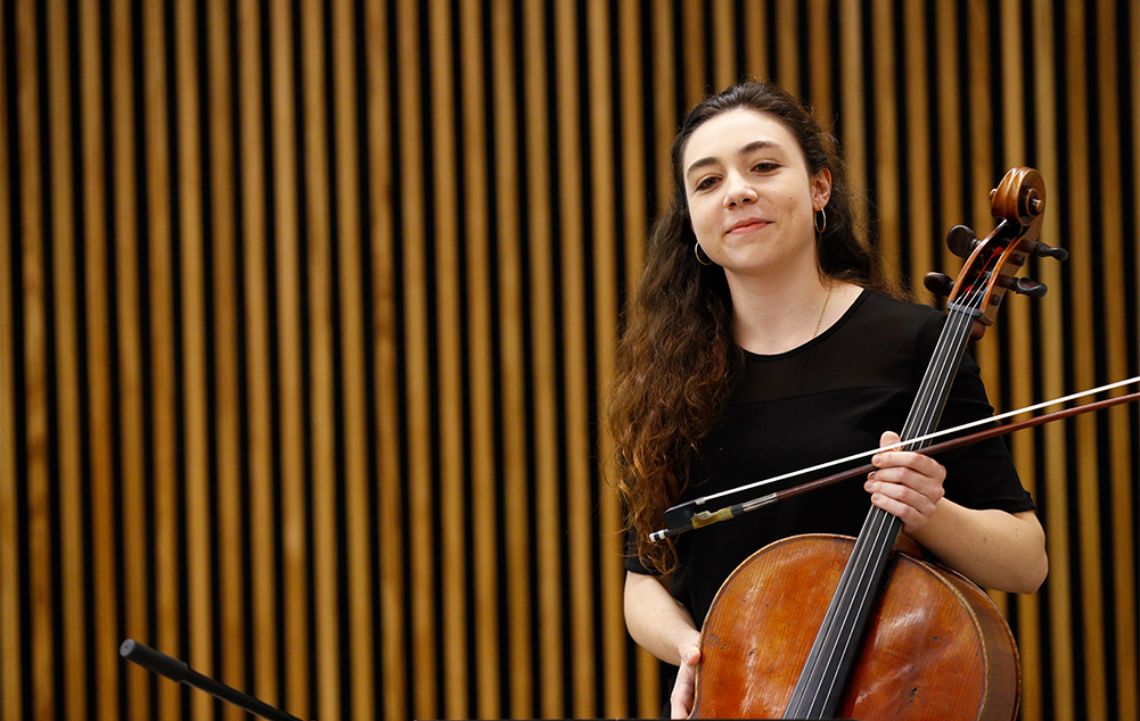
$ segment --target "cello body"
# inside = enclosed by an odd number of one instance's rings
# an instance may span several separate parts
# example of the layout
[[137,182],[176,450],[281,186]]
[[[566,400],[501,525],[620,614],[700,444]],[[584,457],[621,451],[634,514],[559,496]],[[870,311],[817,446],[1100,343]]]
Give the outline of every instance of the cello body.
[[[988,596],[968,580],[949,570],[895,551],[888,565],[885,580],[836,712],[838,718],[911,721],[917,719],[1007,721],[1016,717],[1020,688],[1020,670],[1015,642],[1002,616]],[[754,553],[729,576],[713,601],[703,627],[692,718],[777,718],[783,715],[853,547],[854,539],[834,535],[810,534],[779,540]]]

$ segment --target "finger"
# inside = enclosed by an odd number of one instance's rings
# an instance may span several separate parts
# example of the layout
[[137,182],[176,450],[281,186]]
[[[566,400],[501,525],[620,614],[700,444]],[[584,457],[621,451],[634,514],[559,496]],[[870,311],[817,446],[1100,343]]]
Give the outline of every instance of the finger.
[[671,699],[670,706],[670,719],[685,719],[689,716],[687,710],[680,702]]
[[904,467],[892,467],[884,469],[877,470],[870,474],[865,485],[866,490],[871,491],[879,490],[878,484],[901,486],[908,488],[927,498],[934,504],[946,495],[942,480],[938,478],[933,478]]
[[688,666],[681,666],[679,670],[670,698],[671,718],[687,718],[694,691],[693,670]]
[[920,453],[908,451],[885,451],[874,454],[871,459],[871,463],[878,468],[906,467],[935,479],[941,480],[945,478],[945,467],[932,457]]
[[928,485],[916,488],[907,484],[888,482],[878,478],[868,481],[865,485],[865,490],[873,494],[880,493],[912,508],[924,515],[929,515],[933,513],[936,505],[943,495],[941,487]]
[[901,437],[896,433],[892,431],[884,431],[881,435],[879,444],[880,448],[889,448],[897,446],[901,442]]
[[910,506],[881,492],[876,492],[871,495],[871,501],[873,505],[899,518],[907,526],[921,522],[922,516],[917,510]]

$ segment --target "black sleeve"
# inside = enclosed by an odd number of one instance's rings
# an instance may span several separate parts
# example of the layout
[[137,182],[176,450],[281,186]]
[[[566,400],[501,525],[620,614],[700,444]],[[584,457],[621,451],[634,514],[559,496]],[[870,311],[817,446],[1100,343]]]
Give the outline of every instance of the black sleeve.
[[623,565],[626,571],[646,575],[652,575],[656,576],[661,575],[643,565],[637,554],[636,539],[635,531],[631,528],[626,530],[625,545],[625,554],[623,560]]
[[[1036,509],[1029,493],[1023,488],[1003,438],[994,438],[939,455],[937,459],[947,468],[946,497],[966,507],[976,509],[997,509],[1012,513]],[[938,428],[946,428],[993,415],[993,409],[988,400],[977,363],[967,354],[963,357]],[[916,360],[920,371],[924,371],[944,323],[944,316],[934,314],[924,326]]]

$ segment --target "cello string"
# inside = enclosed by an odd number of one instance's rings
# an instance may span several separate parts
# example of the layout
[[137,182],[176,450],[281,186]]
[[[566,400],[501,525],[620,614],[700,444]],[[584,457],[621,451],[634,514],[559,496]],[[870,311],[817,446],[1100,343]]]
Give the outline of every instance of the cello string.
[[[856,557],[851,565],[852,572],[841,579],[836,596],[845,607],[844,615],[829,622],[830,614],[825,617],[826,631],[820,630],[832,639],[826,658],[809,658],[809,684],[814,687],[808,715],[815,714],[817,701],[821,713],[838,689],[833,681],[824,692],[823,686],[828,678],[833,679],[838,670],[830,668],[844,657],[853,640],[855,630],[852,613],[865,604],[871,589],[876,561],[889,551],[887,541],[900,521],[894,515],[873,507],[864,524],[867,534],[860,533],[860,539],[866,538],[866,543],[857,543],[852,552]],[[940,396],[945,397],[946,385],[960,361],[965,348],[965,338],[958,337],[974,319],[968,311],[978,309],[985,291],[972,287],[970,297],[958,310],[953,306],[934,350],[930,368],[921,384],[910,424],[904,422],[903,437],[916,435],[915,428],[931,427],[937,416]],[[903,447],[911,451],[915,446],[904,441]],[[932,393],[931,388],[941,388],[943,393]],[[792,700],[802,705],[803,698]],[[859,604],[854,603],[854,597],[859,597]]]

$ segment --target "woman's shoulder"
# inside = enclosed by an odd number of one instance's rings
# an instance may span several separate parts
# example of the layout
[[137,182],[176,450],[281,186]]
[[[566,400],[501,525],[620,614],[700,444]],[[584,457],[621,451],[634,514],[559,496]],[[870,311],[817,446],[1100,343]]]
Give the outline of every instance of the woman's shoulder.
[[879,320],[890,320],[910,324],[923,325],[932,318],[941,317],[942,312],[928,305],[914,302],[880,290],[868,289],[864,293],[864,312],[872,315]]
[[945,318],[944,313],[930,306],[903,299],[878,290],[867,289],[863,292],[844,329],[847,335],[861,338],[865,342],[873,342],[895,346],[922,346],[932,339],[936,341]]

